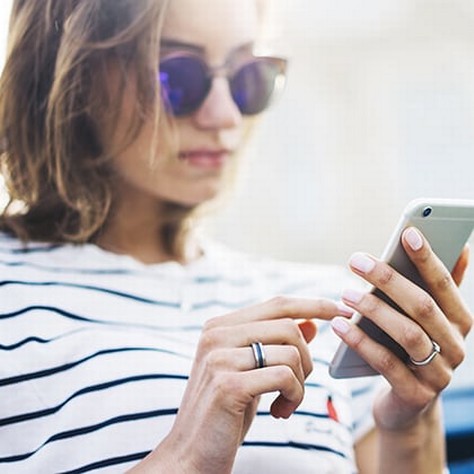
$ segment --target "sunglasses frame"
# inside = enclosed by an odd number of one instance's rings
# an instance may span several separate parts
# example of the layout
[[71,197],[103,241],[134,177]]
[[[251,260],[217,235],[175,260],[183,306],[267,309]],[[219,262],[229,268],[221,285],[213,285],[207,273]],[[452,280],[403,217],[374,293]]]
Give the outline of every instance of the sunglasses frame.
[[216,66],[212,66],[207,63],[201,55],[187,51],[175,51],[164,55],[160,60],[158,77],[161,87],[160,74],[162,63],[177,58],[190,58],[197,61],[203,68],[206,73],[205,77],[208,81],[206,92],[196,106],[182,113],[176,113],[166,96],[162,94],[166,109],[174,116],[181,117],[191,115],[200,108],[208,96],[211,89],[213,80],[217,77],[225,77],[231,88],[232,79],[244,68],[254,63],[264,62],[269,63],[276,68],[277,73],[274,80],[273,89],[268,102],[263,109],[255,113],[244,113],[234,98],[234,91],[230,90],[232,98],[242,115],[256,115],[264,111],[272,104],[276,97],[280,95],[284,88],[286,81],[287,66],[288,62],[286,58],[276,56],[262,55],[254,55],[242,61],[239,61],[232,58],[227,59],[223,64]]

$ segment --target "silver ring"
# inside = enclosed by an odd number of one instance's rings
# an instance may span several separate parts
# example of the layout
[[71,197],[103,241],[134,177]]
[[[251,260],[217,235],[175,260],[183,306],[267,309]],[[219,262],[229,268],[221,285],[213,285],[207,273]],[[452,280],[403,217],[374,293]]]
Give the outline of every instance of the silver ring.
[[432,340],[432,352],[424,359],[420,361],[415,360],[410,357],[410,362],[415,366],[425,366],[429,364],[441,351],[439,344]]
[[263,345],[261,342],[257,341],[252,343],[251,346],[253,353],[255,361],[256,369],[266,367],[266,356],[264,350]]

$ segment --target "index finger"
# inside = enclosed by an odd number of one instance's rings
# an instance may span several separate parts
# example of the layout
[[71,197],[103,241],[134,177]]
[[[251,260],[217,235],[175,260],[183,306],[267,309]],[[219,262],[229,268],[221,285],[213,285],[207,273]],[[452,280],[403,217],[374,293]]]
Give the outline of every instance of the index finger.
[[325,298],[317,299],[277,296],[265,302],[241,309],[223,316],[217,317],[207,323],[211,325],[235,325],[250,322],[288,318],[296,320],[305,319],[316,319],[329,320],[336,316],[350,316],[352,313],[334,301]]

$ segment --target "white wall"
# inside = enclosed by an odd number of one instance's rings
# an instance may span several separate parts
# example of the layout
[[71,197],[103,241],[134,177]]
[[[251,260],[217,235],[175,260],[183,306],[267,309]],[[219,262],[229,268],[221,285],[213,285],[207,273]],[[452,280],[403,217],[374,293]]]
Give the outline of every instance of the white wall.
[[[208,227],[216,236],[242,249],[285,259],[345,263],[352,251],[363,250],[379,254],[401,210],[409,199],[424,195],[474,198],[471,182],[474,175],[474,12],[474,3],[469,0],[271,0],[284,6],[280,26],[286,31],[279,44],[291,56],[288,86],[283,96],[263,120],[262,127],[247,154],[235,201]],[[455,384],[474,384],[474,338],[473,334],[468,340],[469,356],[456,377]],[[470,271],[462,290],[474,308],[474,270]],[[0,41],[3,40],[10,1],[3,0],[0,6]]]

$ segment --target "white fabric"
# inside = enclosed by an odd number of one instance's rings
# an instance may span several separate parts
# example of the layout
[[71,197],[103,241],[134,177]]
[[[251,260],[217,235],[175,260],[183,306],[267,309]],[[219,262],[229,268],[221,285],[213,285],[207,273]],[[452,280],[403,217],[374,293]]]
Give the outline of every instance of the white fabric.
[[[207,319],[266,299],[279,293],[338,299],[342,289],[351,283],[345,270],[336,267],[281,263],[253,259],[214,244],[206,246],[205,257],[190,265],[182,266],[173,262],[154,265],[144,265],[130,258],[105,252],[94,246],[56,246],[33,244],[25,250],[15,238],[0,237],[0,472],[16,473],[51,472],[124,472],[155,447],[170,430],[183,393],[202,325]],[[380,378],[334,380],[327,373],[328,364],[338,343],[327,323],[323,322],[312,346],[315,368],[308,381],[304,402],[289,420],[274,420],[268,413],[273,394],[263,397],[257,416],[237,457],[234,473],[355,473],[353,442],[372,427],[371,405]],[[329,417],[328,404],[331,399],[338,420]]]

